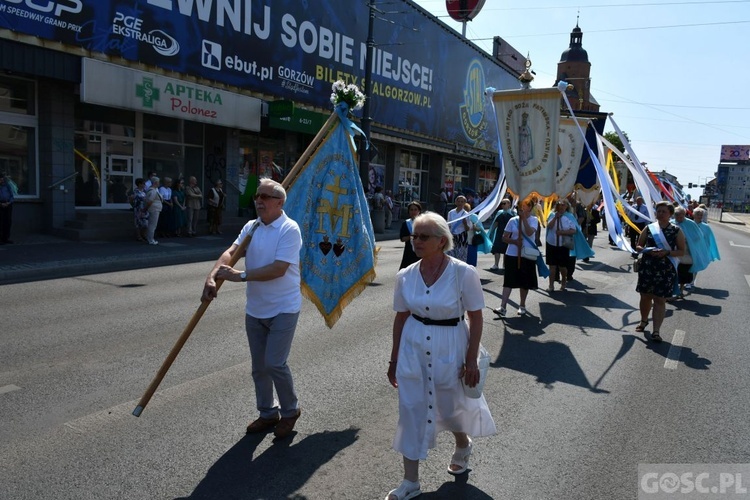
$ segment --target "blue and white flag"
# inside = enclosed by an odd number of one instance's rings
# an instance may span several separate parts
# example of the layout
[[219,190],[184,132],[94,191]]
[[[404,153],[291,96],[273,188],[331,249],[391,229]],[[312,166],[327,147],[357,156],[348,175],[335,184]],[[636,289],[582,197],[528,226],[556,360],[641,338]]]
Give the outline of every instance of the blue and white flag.
[[339,119],[299,174],[290,184],[284,209],[288,216],[297,222],[302,233],[303,245],[300,256],[300,268],[303,294],[315,304],[329,328],[333,327],[347,305],[375,278],[376,247],[369,209],[359,172],[349,130]]

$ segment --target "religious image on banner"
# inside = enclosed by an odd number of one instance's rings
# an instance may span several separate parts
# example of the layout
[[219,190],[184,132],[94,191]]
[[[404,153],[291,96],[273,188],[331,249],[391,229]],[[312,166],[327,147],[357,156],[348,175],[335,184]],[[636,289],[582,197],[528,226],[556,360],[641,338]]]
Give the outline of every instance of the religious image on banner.
[[299,224],[303,240],[303,246],[300,257],[300,268],[303,294],[315,304],[329,328],[333,327],[345,308],[375,277],[375,240],[367,200],[361,179],[349,133],[338,119],[335,125],[289,187],[285,210],[288,216]]
[[[577,128],[573,118],[561,117],[559,127],[558,162],[556,178],[557,187],[555,193],[560,197],[565,197],[573,191],[578,174],[582,154],[584,147],[583,138]],[[587,120],[579,119],[579,122],[584,129],[587,125]]]
[[493,96],[500,135],[500,142],[508,188],[522,199],[533,193],[543,197],[549,196],[556,192],[558,165],[558,143],[560,112],[560,95],[556,88],[550,89],[528,89],[493,92]]

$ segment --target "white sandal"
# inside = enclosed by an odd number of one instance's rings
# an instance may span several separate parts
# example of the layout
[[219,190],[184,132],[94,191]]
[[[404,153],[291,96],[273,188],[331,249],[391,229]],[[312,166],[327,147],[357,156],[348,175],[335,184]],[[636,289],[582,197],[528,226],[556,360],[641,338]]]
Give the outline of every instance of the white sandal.
[[[471,453],[472,455],[473,442],[469,437],[469,445],[464,448],[460,448],[456,447],[451,459],[450,464],[448,468],[448,472],[453,475],[458,475],[462,474],[468,470],[468,464]],[[457,471],[450,467],[456,465],[460,467]]]
[[408,500],[416,497],[422,494],[419,482],[414,482],[404,479],[398,488],[391,490],[385,498],[385,500],[392,500],[391,497],[395,496],[397,500]]

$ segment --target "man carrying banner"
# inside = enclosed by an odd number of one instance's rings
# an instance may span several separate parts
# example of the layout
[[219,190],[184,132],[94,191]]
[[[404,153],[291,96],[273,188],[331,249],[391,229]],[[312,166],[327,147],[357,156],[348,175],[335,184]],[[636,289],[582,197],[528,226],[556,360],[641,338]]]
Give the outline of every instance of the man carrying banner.
[[[269,179],[262,179],[255,195],[255,205],[259,218],[246,224],[235,241],[218,259],[206,280],[202,298],[209,301],[217,296],[216,280],[247,282],[245,322],[250,351],[257,406],[260,416],[248,425],[247,433],[265,432],[273,428],[276,438],[283,438],[289,435],[301,413],[287,361],[301,308],[300,272],[299,263],[302,241],[299,225],[287,216],[282,208],[286,200],[286,193],[281,184]],[[245,256],[245,272],[227,266],[243,240],[251,237]],[[274,386],[278,399],[274,398]]]

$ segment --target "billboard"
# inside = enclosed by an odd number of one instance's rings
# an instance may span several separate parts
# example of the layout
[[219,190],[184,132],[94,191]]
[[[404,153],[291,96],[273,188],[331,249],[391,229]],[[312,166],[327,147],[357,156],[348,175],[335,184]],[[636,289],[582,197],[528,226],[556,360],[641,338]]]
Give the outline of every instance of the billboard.
[[[65,0],[41,2],[29,0],[0,0],[0,36],[12,38],[4,29],[175,72],[225,84],[283,99],[330,109],[331,84],[338,79],[363,87],[369,12],[367,2],[346,0]],[[417,6],[405,1],[395,14],[378,14],[387,20],[375,19],[373,39],[371,118],[378,123],[482,149],[492,149],[494,128],[488,125],[495,119],[483,110],[484,85],[499,89],[518,88],[516,76],[507,72],[488,56]]]
[[735,162],[742,161],[746,161],[750,160],[750,146],[746,145],[745,146],[735,145],[721,145],[721,152],[720,161],[722,162],[726,161]]

